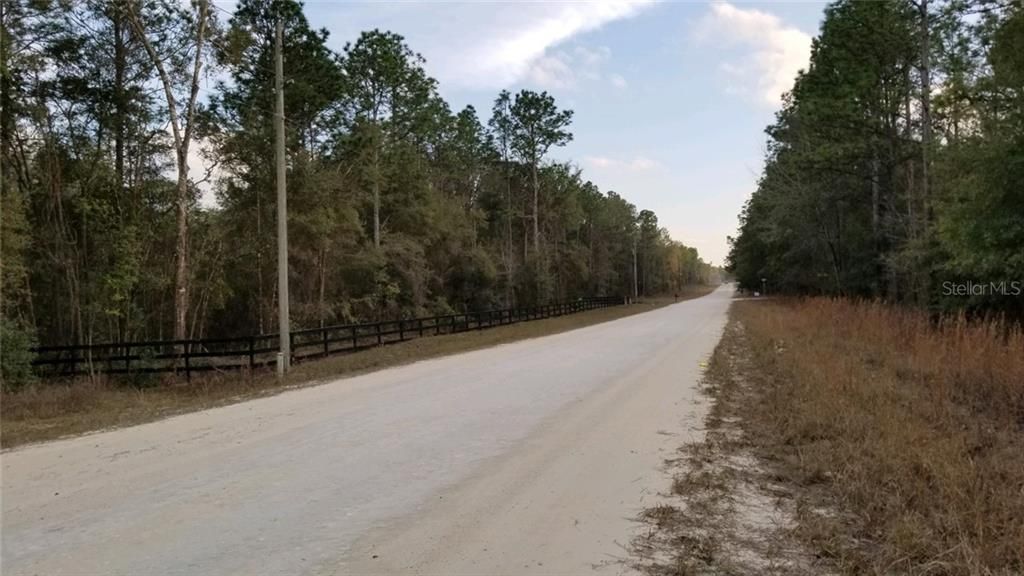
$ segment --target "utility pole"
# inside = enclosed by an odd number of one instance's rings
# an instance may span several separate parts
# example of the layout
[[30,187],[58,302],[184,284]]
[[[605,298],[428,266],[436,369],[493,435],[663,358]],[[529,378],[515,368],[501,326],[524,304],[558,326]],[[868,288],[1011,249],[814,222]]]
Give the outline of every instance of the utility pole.
[[290,332],[289,309],[287,217],[285,138],[284,109],[282,38],[283,34],[283,22],[279,14],[276,22],[275,45],[275,78],[276,112],[274,116],[275,139],[278,241],[278,275],[279,337],[280,348],[277,367],[279,376],[287,372],[290,367]]
[[635,302],[638,297],[638,274],[637,259],[638,245],[637,247],[638,240],[635,235],[633,239],[632,254],[633,260],[632,264],[633,270],[633,298]]

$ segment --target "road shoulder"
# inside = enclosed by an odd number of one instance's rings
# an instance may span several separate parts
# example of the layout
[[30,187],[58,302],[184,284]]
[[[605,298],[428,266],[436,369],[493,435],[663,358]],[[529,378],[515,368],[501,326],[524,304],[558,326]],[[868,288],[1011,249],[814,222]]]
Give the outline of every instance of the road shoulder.
[[[672,303],[673,298],[647,298],[635,304],[601,309],[559,317],[437,337],[429,337],[298,364],[282,382],[270,371],[247,373],[232,372],[195,377],[187,382],[152,375],[129,381],[81,378],[57,383],[41,382],[25,389],[5,392],[0,411],[3,426],[0,444],[5,450],[18,446],[136,425],[188,413],[273,395],[297,388],[320,385],[335,380],[416,362],[569,331],[651,311]],[[712,291],[714,287],[698,287],[681,295],[680,300],[703,297]]]

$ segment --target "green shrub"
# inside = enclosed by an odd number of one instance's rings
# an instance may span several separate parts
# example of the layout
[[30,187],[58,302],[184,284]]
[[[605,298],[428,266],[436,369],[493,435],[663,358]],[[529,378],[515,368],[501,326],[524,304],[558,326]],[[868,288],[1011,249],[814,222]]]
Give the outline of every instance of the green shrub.
[[29,350],[37,344],[33,331],[22,327],[5,318],[0,318],[0,387],[7,389],[19,388],[35,381],[36,377],[31,366],[34,354]]

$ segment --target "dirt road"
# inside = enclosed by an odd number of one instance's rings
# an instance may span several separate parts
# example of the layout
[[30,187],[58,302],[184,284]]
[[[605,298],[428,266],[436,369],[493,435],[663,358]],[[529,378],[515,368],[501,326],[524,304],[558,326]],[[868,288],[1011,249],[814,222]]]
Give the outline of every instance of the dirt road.
[[695,402],[701,362],[711,353],[724,325],[732,289],[722,288],[708,296],[589,328],[409,365],[150,424],[9,451],[2,454],[2,574],[205,574],[526,573],[545,574],[613,573],[633,528],[632,515],[666,483],[660,462],[700,425],[704,407]]

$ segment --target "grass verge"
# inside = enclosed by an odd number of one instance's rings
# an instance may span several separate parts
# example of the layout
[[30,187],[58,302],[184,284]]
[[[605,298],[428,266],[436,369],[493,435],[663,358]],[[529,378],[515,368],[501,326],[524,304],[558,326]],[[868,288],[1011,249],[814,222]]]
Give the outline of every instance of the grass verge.
[[795,574],[818,575],[830,572],[830,568],[815,558],[794,535],[796,513],[792,487],[783,482],[759,460],[745,429],[744,411],[756,405],[758,393],[749,375],[755,371],[748,349],[749,341],[742,324],[735,318],[735,305],[731,317],[705,371],[700,392],[712,402],[704,420],[705,434],[701,440],[683,446],[665,464],[672,477],[670,493],[640,514],[638,520],[644,528],[629,544],[630,564],[635,571],[653,576],[686,576],[698,574]]
[[[203,375],[186,382],[164,375],[138,376],[132,379],[96,377],[59,382],[44,382],[14,391],[5,391],[0,399],[0,446],[6,448],[104,429],[133,425],[187,412],[204,409],[277,393],[290,388],[319,384],[334,378],[349,376],[417,361],[575,329],[651,310],[672,303],[674,298],[647,298],[633,305],[606,308],[560,317],[521,323],[478,331],[418,339],[358,352],[297,364],[282,382],[271,371],[231,372]],[[702,296],[714,287],[699,287],[680,295],[680,300]]]
[[[817,299],[796,302],[774,301],[734,303],[731,324],[711,366],[730,371],[729,378],[743,383],[746,394],[712,391],[716,404],[733,417],[739,442],[765,472],[769,487],[781,487],[779,498],[789,502],[794,521],[787,530],[822,567],[849,574],[952,574],[979,575],[1024,573],[1024,336],[1019,329],[992,322],[970,322],[958,317],[935,325],[925,315],[875,304]],[[739,360],[723,363],[730,353]],[[664,509],[659,517],[672,519]]]

